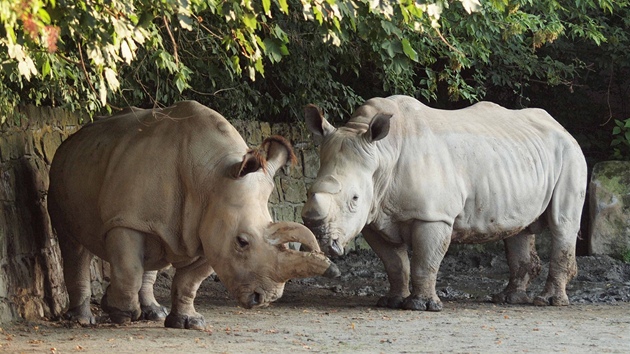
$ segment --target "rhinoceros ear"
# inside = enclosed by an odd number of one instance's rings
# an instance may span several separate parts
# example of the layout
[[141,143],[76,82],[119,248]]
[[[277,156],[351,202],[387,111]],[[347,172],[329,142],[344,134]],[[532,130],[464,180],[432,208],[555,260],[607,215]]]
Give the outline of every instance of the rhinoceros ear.
[[243,160],[239,163],[235,164],[232,168],[232,173],[231,173],[234,178],[239,178],[244,176],[250,173],[258,171],[261,168],[266,168],[266,162],[264,158],[258,150],[250,150],[243,156]]
[[275,175],[277,169],[285,165],[289,164],[293,165],[297,163],[297,159],[294,153],[290,142],[280,136],[272,136],[265,139],[260,148],[266,151],[267,161],[267,171],[271,176]]
[[305,118],[306,124],[309,130],[314,134],[318,136],[325,136],[337,130],[326,120],[321,111],[318,107],[312,104],[308,104],[304,110],[305,114]]
[[373,118],[365,135],[366,139],[370,142],[378,141],[378,140],[382,139],[388,135],[390,127],[390,119],[392,116],[392,114],[378,113]]

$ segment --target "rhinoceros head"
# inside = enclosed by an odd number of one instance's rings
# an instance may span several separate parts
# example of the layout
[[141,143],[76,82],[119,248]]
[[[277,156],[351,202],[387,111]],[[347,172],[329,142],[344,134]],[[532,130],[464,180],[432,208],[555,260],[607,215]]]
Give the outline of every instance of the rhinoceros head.
[[[217,191],[211,195],[217,199],[209,201],[202,226],[204,252],[222,282],[233,296],[246,308],[264,306],[282,296],[285,282],[292,278],[307,277],[319,275],[330,276],[339,276],[338,268],[323,255],[312,232],[303,225],[292,222],[273,222],[268,209],[267,201],[274,188],[273,177],[278,168],[295,158],[289,143],[281,137],[273,137],[266,140],[260,149],[249,151],[241,161],[226,161],[227,170]],[[290,242],[300,242],[306,251],[292,250],[286,245]]]
[[334,255],[343,255],[345,246],[363,229],[374,209],[374,176],[379,166],[378,156],[375,152],[374,142],[386,136],[389,131],[389,114],[376,113],[369,122],[354,122],[338,129],[334,128],[323,116],[316,106],[310,105],[305,108],[306,123],[312,133],[323,138],[320,150],[320,167],[316,180],[308,192],[308,199],[302,211],[303,222],[315,233],[323,252]]

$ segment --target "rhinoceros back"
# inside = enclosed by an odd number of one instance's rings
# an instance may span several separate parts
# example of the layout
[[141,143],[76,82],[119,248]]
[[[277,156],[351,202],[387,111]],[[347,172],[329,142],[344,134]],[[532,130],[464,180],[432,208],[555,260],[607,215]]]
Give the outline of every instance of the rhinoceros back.
[[[489,102],[482,102],[465,109],[451,111],[432,109],[411,98],[400,96],[375,101],[400,118],[393,120],[388,144],[395,145],[398,156],[394,166],[383,168],[382,171],[393,171],[403,188],[387,193],[393,199],[384,203],[397,211],[396,216],[401,219],[441,220],[453,225],[455,233],[452,241],[475,242],[505,237],[518,232],[532,223],[547,209],[557,188],[568,188],[583,191],[586,174],[586,165],[580,147],[570,134],[545,111],[538,109],[509,110]],[[576,177],[557,185],[562,174],[572,174]]]
[[94,254],[103,257],[103,236],[112,227],[126,227],[159,236],[178,252],[187,252],[199,247],[192,238],[182,238],[181,232],[195,233],[184,225],[197,225],[184,220],[198,215],[204,189],[207,190],[214,173],[220,173],[220,165],[231,153],[240,158],[248,147],[235,129],[218,113],[193,101],[184,101],[166,109],[154,110],[135,110],[116,116],[99,119],[85,126],[65,141],[56,152],[50,171],[49,210],[55,229],[76,238]]

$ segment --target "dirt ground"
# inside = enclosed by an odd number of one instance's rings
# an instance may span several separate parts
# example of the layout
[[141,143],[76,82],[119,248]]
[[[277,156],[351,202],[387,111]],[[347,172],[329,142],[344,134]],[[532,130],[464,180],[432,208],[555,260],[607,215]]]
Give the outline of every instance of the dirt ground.
[[[438,292],[444,302],[444,311],[437,313],[382,309],[374,306],[379,296],[387,291],[386,277],[380,261],[371,253],[363,251],[335,260],[342,272],[342,277],[337,279],[312,278],[289,281],[282,298],[268,308],[248,310],[242,309],[228,296],[221,283],[208,279],[201,286],[196,301],[197,310],[205,316],[207,324],[205,331],[166,329],[160,322],[137,322],[127,326],[111,325],[104,316],[96,327],[84,328],[61,321],[41,321],[4,324],[0,330],[0,352],[13,353],[156,353],[278,353],[301,352],[336,353],[436,353],[447,352],[470,353],[498,353],[515,352],[538,353],[560,352],[577,353],[630,353],[630,265],[607,257],[578,257],[579,275],[569,284],[568,292],[573,305],[566,307],[548,307],[496,305],[489,302],[490,295],[501,290],[506,283],[508,271],[503,255],[469,251],[447,255],[441,267],[438,282]],[[156,285],[156,293],[163,304],[168,305],[169,272],[162,272]],[[546,274],[546,268],[531,287],[533,295],[542,288]]]

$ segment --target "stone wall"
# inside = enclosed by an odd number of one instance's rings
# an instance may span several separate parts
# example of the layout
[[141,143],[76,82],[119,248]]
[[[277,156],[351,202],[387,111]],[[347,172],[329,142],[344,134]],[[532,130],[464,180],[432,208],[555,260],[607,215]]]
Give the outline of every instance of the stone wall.
[[62,110],[28,108],[21,109],[24,117],[16,121],[6,121],[0,128],[0,322],[18,318],[27,319],[56,316],[67,302],[63,281],[60,252],[50,225],[46,204],[46,196],[48,188],[48,167],[56,149],[64,138],[78,128],[78,118]]
[[[7,121],[0,128],[0,323],[16,319],[52,318],[61,314],[67,301],[63,280],[61,255],[47,214],[46,197],[48,186],[48,170],[54,153],[61,142],[80,127],[80,118],[61,109],[27,107],[22,110],[24,117],[19,121]],[[249,122],[237,121],[232,123],[251,147],[259,145],[266,136],[281,135],[291,140],[299,163],[291,168],[285,168],[275,176],[276,188],[270,199],[271,216],[277,220],[300,221],[301,208],[305,201],[308,184],[314,180],[318,167],[317,149],[311,142],[303,124],[271,124],[263,122]],[[97,300],[102,294],[102,285],[107,283],[108,264],[97,259],[92,264],[92,290]]]

